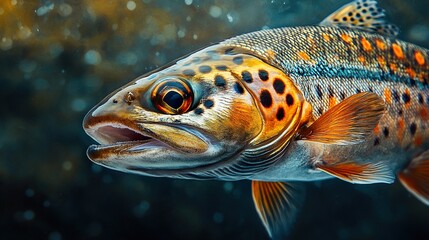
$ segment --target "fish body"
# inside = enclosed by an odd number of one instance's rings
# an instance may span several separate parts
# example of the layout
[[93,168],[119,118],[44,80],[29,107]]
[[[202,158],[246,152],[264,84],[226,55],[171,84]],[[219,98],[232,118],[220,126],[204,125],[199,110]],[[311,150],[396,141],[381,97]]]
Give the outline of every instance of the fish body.
[[98,164],[117,170],[149,176],[195,179],[252,180],[253,199],[259,215],[270,236],[274,238],[285,235],[302,201],[303,189],[297,182],[314,181],[335,177],[353,183],[365,184],[378,183],[392,183],[397,176],[406,188],[424,203],[429,204],[429,125],[428,117],[429,95],[429,50],[397,39],[397,28],[383,21],[384,11],[377,7],[376,1],[357,0],[346,5],[326,18],[319,26],[293,27],[259,31],[231,38],[191,54],[162,68],[142,76],[108,96],[88,113],[84,120],[84,130],[101,145],[89,146],[88,157]]

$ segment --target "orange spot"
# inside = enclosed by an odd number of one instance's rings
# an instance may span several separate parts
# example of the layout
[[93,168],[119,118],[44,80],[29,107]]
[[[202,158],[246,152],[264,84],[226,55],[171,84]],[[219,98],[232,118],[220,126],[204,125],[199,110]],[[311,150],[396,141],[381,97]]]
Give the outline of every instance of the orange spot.
[[328,42],[331,40],[331,39],[329,35],[325,33],[322,33],[322,35],[325,41]]
[[337,99],[334,97],[330,97],[329,100],[329,108],[331,108],[337,104]]
[[269,58],[274,59],[276,55],[276,54],[272,49],[268,49],[267,52]]
[[372,49],[371,43],[365,38],[362,37],[361,41],[363,49],[366,51],[371,51]]
[[377,56],[377,60],[380,66],[384,67],[385,65],[386,67],[386,62],[383,56]]
[[421,116],[422,120],[427,121],[429,118],[427,117],[429,117],[427,108],[426,107],[422,107],[420,111],[420,118]]
[[379,50],[384,50],[386,49],[386,45],[385,44],[382,40],[378,39],[375,40],[376,46]]
[[391,93],[389,89],[387,88],[385,88],[384,91],[384,95],[385,101],[389,104],[391,104],[392,100],[391,102]]
[[404,57],[404,56],[403,52],[401,48],[398,44],[394,43],[393,42],[392,47],[393,51],[396,57],[400,59],[403,59]]
[[358,56],[359,63],[360,62],[363,64],[367,63],[366,62],[366,60],[364,56],[360,55],[361,56]]
[[416,51],[414,54],[415,59],[418,64],[420,65],[424,65],[425,63],[425,59],[423,55],[420,51]]
[[405,69],[406,73],[410,76],[410,78],[414,79],[416,75],[415,71],[411,68],[409,67]]
[[405,123],[402,117],[400,117],[397,122],[397,127],[398,129],[397,133],[397,137],[401,142],[403,139],[403,138],[405,130]]
[[391,62],[389,66],[391,71],[395,73],[397,71],[397,67],[396,64],[392,63]]
[[417,74],[417,76],[420,82],[425,82],[424,73],[423,72],[419,72],[421,73]]
[[419,135],[415,137],[414,140],[414,145],[418,147],[419,146],[422,144],[422,140],[423,140],[421,135]]
[[298,51],[298,55],[300,56],[300,58],[306,61],[309,61],[310,59],[309,55],[306,53],[301,51],[299,53]]
[[373,131],[374,131],[374,133],[375,135],[379,135],[380,131],[380,129],[379,124],[377,124]]
[[353,44],[352,38],[348,35],[344,33],[341,35],[342,40],[348,44]]

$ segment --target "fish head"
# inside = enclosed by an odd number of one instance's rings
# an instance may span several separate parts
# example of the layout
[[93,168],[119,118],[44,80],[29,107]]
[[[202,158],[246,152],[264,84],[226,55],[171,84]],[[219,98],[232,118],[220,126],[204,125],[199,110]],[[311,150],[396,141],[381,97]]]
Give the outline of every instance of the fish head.
[[228,70],[226,59],[220,59],[218,53],[209,49],[202,52],[198,52],[174,63],[170,66],[138,78],[108,96],[96,106],[88,112],[84,119],[83,125],[85,132],[100,144],[88,147],[87,156],[96,163],[112,169],[152,176],[160,176],[189,178],[189,175],[198,175],[235,160],[262,131],[264,121],[252,94],[247,91],[234,72]]

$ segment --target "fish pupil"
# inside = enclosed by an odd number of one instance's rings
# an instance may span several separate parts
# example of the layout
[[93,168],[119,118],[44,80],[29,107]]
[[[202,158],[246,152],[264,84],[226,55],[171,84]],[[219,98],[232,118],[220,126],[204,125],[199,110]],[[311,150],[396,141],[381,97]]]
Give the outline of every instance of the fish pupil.
[[179,93],[175,91],[169,91],[168,94],[167,92],[163,98],[163,101],[171,107],[175,109],[177,109],[181,107],[184,101],[184,100],[183,96]]

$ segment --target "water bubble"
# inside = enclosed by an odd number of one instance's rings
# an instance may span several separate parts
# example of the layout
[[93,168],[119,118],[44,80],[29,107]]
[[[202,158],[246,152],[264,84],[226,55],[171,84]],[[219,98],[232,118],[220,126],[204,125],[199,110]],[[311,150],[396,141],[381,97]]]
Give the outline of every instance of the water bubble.
[[70,171],[71,170],[73,166],[71,162],[70,161],[67,161],[63,162],[62,166],[63,170],[68,171]]
[[186,29],[179,29],[177,33],[178,38],[184,38],[186,34]]
[[193,34],[193,39],[196,40],[198,39],[198,35],[197,34]]
[[133,212],[136,217],[140,217],[144,216],[147,211],[148,211],[150,207],[150,203],[147,201],[143,201],[138,204],[138,205],[134,207]]
[[30,188],[28,188],[27,190],[26,188],[25,195],[30,198],[34,196],[34,190]]
[[36,11],[37,16],[42,16],[53,10],[55,5],[54,3],[49,3],[51,4],[44,5],[38,8]]
[[[73,99],[71,103],[71,107],[73,111],[77,112],[81,112],[86,109],[87,105],[87,103],[84,99],[80,98],[75,98],[77,99]],[[67,170],[66,168],[65,170]]]
[[126,65],[133,65],[137,63],[138,59],[137,55],[133,52],[120,52],[117,57],[117,61],[121,64]]
[[31,210],[26,210],[23,214],[23,218],[28,221],[30,221],[34,219],[35,215],[33,211]]
[[135,10],[136,8],[136,3],[133,1],[128,1],[127,4],[127,9],[131,11]]
[[216,18],[220,17],[222,14],[222,9],[220,7],[216,6],[211,6],[209,10],[209,14],[213,17]]
[[35,61],[29,60],[24,60],[19,63],[19,68],[22,72],[26,73],[30,73],[34,71],[37,67],[37,63]]
[[72,14],[73,10],[72,6],[66,3],[62,3],[59,7],[59,11],[58,11],[61,16],[66,17],[67,17]]
[[11,5],[13,6],[17,5],[17,0],[11,0]]
[[22,39],[26,39],[31,36],[32,32],[29,27],[21,26],[18,33],[18,38]]
[[227,182],[225,183],[224,183],[223,187],[226,193],[227,192],[231,192],[233,188],[233,184],[231,182]]
[[224,218],[223,214],[219,212],[215,212],[213,216],[213,220],[215,223],[219,223],[218,224],[223,222]]
[[86,52],[84,56],[84,60],[87,64],[92,65],[96,65],[100,63],[102,59],[100,53],[98,51],[94,50],[90,50]]
[[13,44],[13,40],[11,38],[3,37],[0,42],[0,49],[4,50],[8,50],[12,48]]
[[191,16],[187,16],[186,19],[187,22],[190,22],[192,20]]
[[62,240],[62,237],[60,233],[55,231],[56,232],[51,232],[48,237],[49,240]]
[[193,1],[194,0],[185,0],[185,4],[187,5],[191,5]]
[[234,20],[233,15],[232,17],[231,13],[228,13],[227,16],[228,22],[232,23]]

